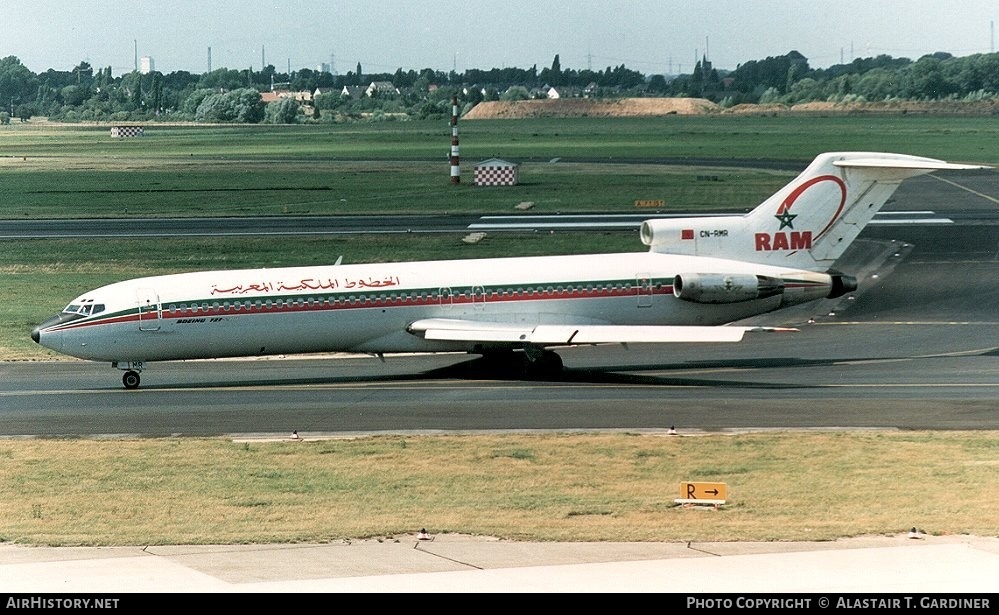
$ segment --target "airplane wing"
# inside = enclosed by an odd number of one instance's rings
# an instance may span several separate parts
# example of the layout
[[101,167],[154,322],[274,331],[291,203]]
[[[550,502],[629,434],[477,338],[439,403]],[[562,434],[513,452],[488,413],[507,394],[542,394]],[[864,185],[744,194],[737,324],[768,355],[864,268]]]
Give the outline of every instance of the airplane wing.
[[740,342],[746,332],[759,332],[798,331],[790,328],[735,326],[628,326],[606,325],[520,325],[516,324],[453,319],[424,319],[412,323],[408,328],[409,332],[429,340],[530,344],[542,346],[617,343],[679,343]]

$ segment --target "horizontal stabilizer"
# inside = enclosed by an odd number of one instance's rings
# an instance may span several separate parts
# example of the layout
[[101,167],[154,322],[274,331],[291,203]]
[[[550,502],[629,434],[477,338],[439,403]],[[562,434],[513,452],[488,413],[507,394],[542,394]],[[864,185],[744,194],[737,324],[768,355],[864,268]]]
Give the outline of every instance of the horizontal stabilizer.
[[746,332],[762,332],[795,331],[794,329],[732,326],[659,326],[575,325],[543,325],[531,326],[501,323],[445,319],[427,319],[412,323],[409,327],[409,332],[429,340],[524,344],[543,346],[618,343],[687,343],[740,342]]
[[899,157],[886,158],[858,158],[833,161],[834,166],[848,168],[884,168],[930,170],[968,170],[987,169],[992,167],[981,165],[973,165],[950,163],[936,159],[912,157]]

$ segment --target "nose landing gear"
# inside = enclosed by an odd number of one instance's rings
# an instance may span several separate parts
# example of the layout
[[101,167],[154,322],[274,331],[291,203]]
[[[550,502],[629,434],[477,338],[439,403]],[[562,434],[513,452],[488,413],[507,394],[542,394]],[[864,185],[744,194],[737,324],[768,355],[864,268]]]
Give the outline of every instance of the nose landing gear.
[[144,362],[138,361],[118,361],[113,364],[116,369],[126,370],[122,378],[122,382],[125,388],[129,390],[133,390],[138,388],[140,384],[140,377],[139,373],[144,369]]
[[138,372],[131,370],[125,372],[122,378],[122,381],[125,388],[130,390],[137,389],[140,383],[140,376]]

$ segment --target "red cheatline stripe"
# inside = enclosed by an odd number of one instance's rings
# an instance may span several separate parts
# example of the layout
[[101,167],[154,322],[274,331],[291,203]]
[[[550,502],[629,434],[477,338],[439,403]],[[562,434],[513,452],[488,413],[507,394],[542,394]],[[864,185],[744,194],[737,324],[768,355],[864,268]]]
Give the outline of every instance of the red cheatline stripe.
[[[228,310],[223,307],[195,311],[175,309],[162,309],[163,319],[205,318],[223,316],[346,310],[391,307],[442,306],[442,297],[428,295],[421,299],[414,298],[412,294],[393,297],[373,297],[359,296],[352,302],[341,300],[328,303],[324,300],[314,302],[277,300],[270,297],[271,307],[255,305],[258,300],[264,303],[265,299],[249,298],[239,301],[252,303],[250,307],[231,305]],[[475,295],[468,293],[455,294],[443,300],[444,305],[468,305],[481,302],[500,303],[527,301],[556,301],[585,298],[633,298],[640,294],[673,295],[672,285],[661,285],[641,294],[638,287],[630,286],[613,289],[557,289],[551,293],[546,291],[516,292],[492,291],[485,295]],[[147,313],[148,318],[140,319],[137,311],[94,320],[74,321],[52,330],[68,330],[157,319],[153,313]],[[188,301],[191,305],[203,303],[209,300]],[[182,302],[170,302],[175,305]]]

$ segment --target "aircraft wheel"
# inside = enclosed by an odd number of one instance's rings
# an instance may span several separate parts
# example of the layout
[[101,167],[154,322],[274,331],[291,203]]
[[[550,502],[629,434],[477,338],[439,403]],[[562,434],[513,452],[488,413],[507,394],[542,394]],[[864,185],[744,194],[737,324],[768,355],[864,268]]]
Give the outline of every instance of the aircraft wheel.
[[140,383],[140,376],[138,372],[134,371],[126,371],[123,376],[122,381],[125,388],[130,390],[137,389]]
[[563,362],[560,356],[556,353],[552,351],[544,351],[539,358],[527,362],[527,372],[529,377],[536,378],[543,378],[557,376],[563,371]]
[[561,357],[557,353],[550,351],[546,351],[542,358],[542,366],[545,372],[553,374],[559,374],[563,369],[564,365]]

